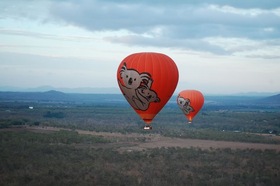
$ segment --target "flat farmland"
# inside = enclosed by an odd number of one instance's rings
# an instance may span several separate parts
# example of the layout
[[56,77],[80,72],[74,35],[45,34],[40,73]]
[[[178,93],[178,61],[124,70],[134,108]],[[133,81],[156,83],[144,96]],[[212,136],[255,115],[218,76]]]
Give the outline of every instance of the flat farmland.
[[[114,132],[100,132],[81,130],[75,130],[78,134],[85,135],[90,135],[102,137],[106,139],[112,140],[111,147],[114,143],[118,147],[120,151],[131,151],[136,150],[136,151],[148,149],[153,148],[159,148],[163,147],[168,148],[168,147],[191,148],[199,148],[207,150],[212,149],[225,149],[227,148],[235,150],[238,149],[242,150],[246,149],[263,150],[275,150],[280,153],[280,144],[249,143],[243,142],[221,141],[213,140],[191,139],[186,139],[173,137],[169,137],[163,136],[159,134],[148,134],[132,133],[126,134]],[[34,127],[24,127],[16,128],[2,129],[2,131],[16,131],[25,130],[34,132],[47,133],[55,131],[66,130],[72,131],[70,129],[51,127]],[[267,135],[261,134],[267,138],[272,138],[277,141],[280,141],[280,136],[272,135]],[[259,133],[255,135],[260,135]],[[103,147],[107,145],[105,144]]]

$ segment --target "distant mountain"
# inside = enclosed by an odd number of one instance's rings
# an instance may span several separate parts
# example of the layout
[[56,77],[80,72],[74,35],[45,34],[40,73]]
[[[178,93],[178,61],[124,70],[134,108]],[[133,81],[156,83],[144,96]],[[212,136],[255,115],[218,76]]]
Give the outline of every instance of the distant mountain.
[[62,101],[67,101],[65,100],[69,99],[69,95],[65,94],[65,93],[53,90],[49,90],[51,91],[43,92],[0,92],[0,101],[55,101],[57,102]]
[[270,96],[262,99],[258,101],[261,103],[266,104],[280,105],[280,94],[278,94],[276,95]]
[[64,93],[59,91],[53,90],[49,90],[51,91],[41,92],[1,92],[0,90],[0,102],[12,102],[19,101],[26,102],[51,103],[64,103],[85,104],[90,104],[94,103],[103,104],[107,104],[126,103],[124,98],[122,94],[91,94],[69,93]]
[[[16,102],[25,102],[53,104],[74,104],[99,105],[122,106],[129,106],[123,95],[119,93],[117,94],[101,94],[69,93],[65,93],[60,91],[54,90],[50,90],[43,92],[6,92],[0,91],[0,102],[5,102],[9,103]],[[204,109],[225,110],[246,110],[269,109],[273,108],[280,109],[280,94],[272,96],[267,97],[245,96],[205,96],[205,100]],[[177,107],[176,96],[172,96],[167,105],[167,107]]]
[[[121,94],[120,88],[116,87],[86,87],[70,88],[60,87],[46,86],[42,86],[31,88],[16,87],[10,86],[0,86],[0,91],[5,92],[32,92],[46,92],[52,90],[54,90],[66,93],[72,93],[93,94]],[[210,94],[204,93],[204,95],[209,96],[238,96],[238,97],[242,96],[246,96],[253,97],[253,96],[258,97],[263,97],[272,96],[279,93],[280,92],[244,92],[244,93],[224,94],[218,93],[220,94]],[[178,95],[179,92],[174,92],[174,95]]]
[[279,92],[242,92],[244,93],[240,93],[232,94],[232,96],[252,96],[261,97],[265,97],[272,96],[278,93]]
[[100,94],[116,94],[121,93],[119,89],[115,87],[107,87],[101,88],[103,87],[97,88],[89,87],[71,88],[57,88],[50,86],[43,86],[32,88],[24,88],[8,86],[2,86],[1,88],[0,86],[0,91],[4,91],[17,92],[46,92],[52,90],[54,90],[66,93],[83,93],[87,94],[91,93]]

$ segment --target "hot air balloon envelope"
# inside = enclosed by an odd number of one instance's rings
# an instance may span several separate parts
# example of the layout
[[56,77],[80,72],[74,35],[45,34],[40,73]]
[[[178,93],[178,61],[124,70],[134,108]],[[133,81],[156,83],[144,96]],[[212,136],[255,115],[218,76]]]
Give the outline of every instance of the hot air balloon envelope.
[[202,107],[204,103],[204,97],[202,93],[200,91],[196,90],[182,90],[178,95],[177,99],[177,103],[179,107],[183,112],[186,117],[189,121],[189,123],[191,123],[193,119],[200,110]]
[[148,126],[152,121],[154,117],[155,117],[168,101],[176,88],[178,81],[179,75],[177,67],[175,63],[171,58],[164,54],[159,53],[147,52],[141,53],[135,53],[130,55],[123,59],[118,68],[117,73],[117,79],[119,87],[128,102],[135,111],[145,122]]

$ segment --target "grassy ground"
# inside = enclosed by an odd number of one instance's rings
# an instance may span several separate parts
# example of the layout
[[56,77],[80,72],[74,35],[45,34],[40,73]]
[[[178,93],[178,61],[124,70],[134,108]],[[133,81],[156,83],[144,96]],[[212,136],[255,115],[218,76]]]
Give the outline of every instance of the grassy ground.
[[[28,128],[28,130],[18,129],[0,130],[0,137],[1,141],[0,146],[1,152],[0,157],[1,161],[0,172],[0,185],[279,185],[280,165],[279,157],[280,157],[279,151],[271,149],[257,149],[251,148],[237,149],[228,147],[212,148],[203,148],[192,146],[186,147],[174,146],[172,142],[165,141],[166,146],[157,146],[158,142],[162,143],[166,138],[159,135],[153,135],[109,133],[104,133],[83,131],[63,130],[59,130],[52,128],[49,130],[36,130]],[[174,142],[178,141],[183,139],[173,138]]]

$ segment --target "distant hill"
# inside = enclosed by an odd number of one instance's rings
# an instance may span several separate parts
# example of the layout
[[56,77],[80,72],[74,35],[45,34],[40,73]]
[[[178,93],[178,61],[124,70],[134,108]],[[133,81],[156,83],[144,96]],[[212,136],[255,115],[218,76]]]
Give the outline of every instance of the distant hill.
[[[30,88],[17,87],[9,86],[0,86],[0,91],[5,92],[46,92],[52,90],[54,90],[65,93],[89,94],[121,94],[120,88],[116,87],[80,87],[74,88],[60,87],[46,86],[42,86]],[[213,96],[235,96],[240,97],[244,96],[251,97],[266,97],[275,95],[279,93],[280,92],[245,92],[241,93],[225,94],[218,93],[220,94],[210,94],[204,93],[204,95]],[[176,92],[173,94],[177,96],[179,92],[174,91]]]
[[[50,103],[83,104],[90,104],[113,105],[129,105],[122,94],[100,94],[70,93],[66,93],[59,91],[53,90],[42,92],[0,92],[0,102],[23,102],[46,103]],[[220,110],[245,109],[252,108],[259,108],[263,109],[265,107],[274,107],[278,108],[280,105],[280,94],[275,95],[267,97],[245,96],[205,96],[204,109],[209,108]],[[176,96],[172,96],[169,101],[167,106],[177,107]]]
[[112,87],[107,87],[101,88],[103,87],[98,88],[90,87],[70,88],[60,88],[49,86],[43,86],[32,88],[25,88],[6,86],[0,86],[0,91],[5,92],[46,92],[50,90],[54,90],[66,93],[75,93],[94,94],[116,94],[121,93],[119,89],[120,88]]
[[64,101],[70,98],[69,97],[66,93],[65,95],[65,93],[53,90],[49,90],[51,91],[41,92],[0,92],[0,101]]
[[280,94],[275,95],[271,96],[261,99],[261,100],[258,101],[263,104],[267,104],[280,105]]
[[12,102],[16,101],[29,102],[41,102],[64,103],[85,104],[83,103],[90,104],[95,103],[104,104],[125,103],[125,98],[120,94],[88,94],[68,93],[64,93],[59,91],[53,90],[49,90],[51,91],[41,92],[0,92],[0,101],[3,102]]

